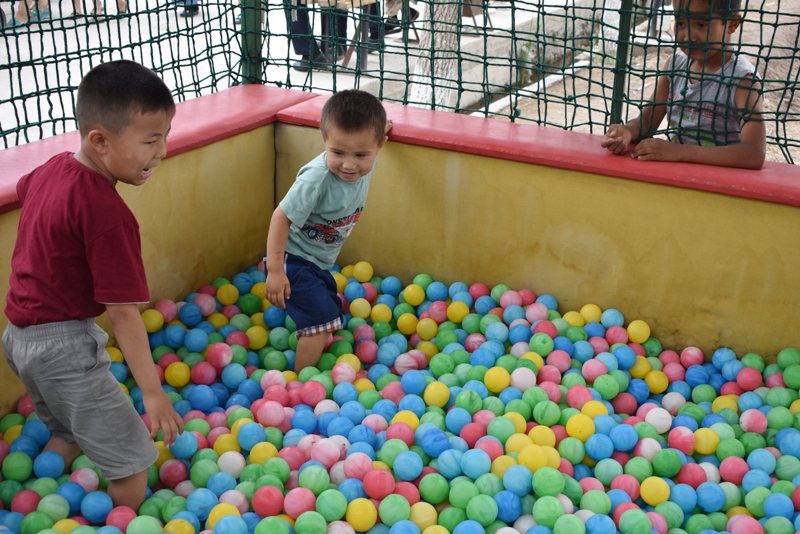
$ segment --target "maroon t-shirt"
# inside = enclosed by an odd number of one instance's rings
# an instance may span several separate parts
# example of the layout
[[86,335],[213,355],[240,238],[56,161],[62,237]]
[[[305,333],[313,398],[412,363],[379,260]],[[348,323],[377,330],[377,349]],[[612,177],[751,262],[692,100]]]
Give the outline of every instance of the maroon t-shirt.
[[10,322],[19,327],[99,316],[105,311],[105,304],[143,303],[150,300],[141,253],[141,243],[137,221],[114,187],[100,174],[75,160],[73,154],[67,152],[58,155],[19,180],[17,192],[22,208],[17,237],[12,259],[12,269],[5,313]]

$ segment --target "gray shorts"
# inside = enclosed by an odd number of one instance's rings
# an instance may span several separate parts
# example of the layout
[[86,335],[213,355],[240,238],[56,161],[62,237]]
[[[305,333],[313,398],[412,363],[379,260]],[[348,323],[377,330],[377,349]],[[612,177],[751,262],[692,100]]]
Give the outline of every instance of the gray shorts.
[[109,336],[91,319],[38,325],[22,328],[9,324],[2,336],[2,345],[10,368],[21,379],[33,401],[36,413],[52,434],[71,443],[75,442],[108,480],[117,480],[146,470],[156,461],[158,453],[144,423],[110,371],[110,358],[105,348]]

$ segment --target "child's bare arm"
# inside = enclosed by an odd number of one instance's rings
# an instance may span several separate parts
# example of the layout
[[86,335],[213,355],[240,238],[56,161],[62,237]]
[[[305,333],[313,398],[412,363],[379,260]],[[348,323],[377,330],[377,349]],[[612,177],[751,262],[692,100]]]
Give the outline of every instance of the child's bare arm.
[[[611,125],[601,142],[601,146],[616,154],[626,153],[630,144],[651,131],[658,128],[666,114],[666,103],[669,97],[669,80],[666,74],[658,77],[653,93],[648,104],[644,105],[640,115],[624,124]],[[671,58],[667,58],[663,67],[665,69],[670,67]]]
[[291,287],[284,271],[284,258],[291,222],[279,206],[275,210],[272,216],[267,239],[267,254],[266,265],[267,269],[266,296],[269,301],[280,308],[285,308],[285,299],[290,299]]
[[151,424],[151,438],[155,438],[159,429],[163,431],[164,443],[169,445],[173,444],[179,432],[183,431],[183,420],[175,411],[169,398],[162,387],[151,356],[147,335],[139,310],[134,304],[109,305],[106,306],[111,325],[121,350],[132,374],[143,394],[143,403]]
[[741,82],[734,96],[737,109],[746,110],[746,118],[742,123],[739,143],[722,146],[681,145],[657,139],[647,139],[638,144],[631,153],[632,157],[636,157],[641,160],[678,161],[748,169],[760,169],[764,163],[766,149],[764,124],[761,120],[763,109],[759,84],[749,79]]

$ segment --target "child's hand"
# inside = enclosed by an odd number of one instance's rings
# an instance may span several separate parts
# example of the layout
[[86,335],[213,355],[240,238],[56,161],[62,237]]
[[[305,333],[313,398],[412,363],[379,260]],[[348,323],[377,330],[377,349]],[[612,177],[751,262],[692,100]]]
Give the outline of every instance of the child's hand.
[[290,299],[291,288],[287,277],[284,272],[276,272],[270,271],[267,277],[266,284],[266,298],[274,305],[280,308],[285,308],[285,299]]
[[681,161],[680,145],[661,139],[650,138],[639,142],[634,148],[631,153],[631,157],[647,161]]
[[613,124],[605,135],[601,143],[602,147],[606,148],[614,154],[622,154],[626,152],[632,140],[632,133],[626,126],[619,124]]
[[175,411],[169,398],[163,390],[143,395],[143,403],[151,424],[151,439],[155,438],[159,430],[163,430],[163,442],[167,445],[173,445],[179,433],[183,432],[184,426],[183,420]]

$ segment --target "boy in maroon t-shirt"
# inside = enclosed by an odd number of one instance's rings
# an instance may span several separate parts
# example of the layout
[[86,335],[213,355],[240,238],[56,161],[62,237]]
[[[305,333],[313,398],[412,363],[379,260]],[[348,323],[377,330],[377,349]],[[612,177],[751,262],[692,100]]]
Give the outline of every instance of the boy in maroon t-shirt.
[[[68,468],[82,450],[109,481],[107,491],[116,506],[125,505],[137,510],[146,495],[148,470],[159,454],[152,440],[162,429],[165,443],[172,444],[184,425],[162,388],[151,357],[147,335],[137,304],[149,302],[137,220],[114,188],[118,182],[142,186],[166,154],[166,140],[176,108],[168,87],[151,71],[132,61],[113,61],[94,68],[83,79],[78,89],[76,116],[81,135],[80,152],[59,154],[18,181],[17,192],[22,206],[5,313],[9,321],[1,342],[11,370],[23,380],[38,415],[53,435],[44,449],[59,452]],[[95,324],[95,317],[106,311],[125,360],[141,391],[152,431],[148,430],[109,370],[111,361],[105,347],[109,336]]]

